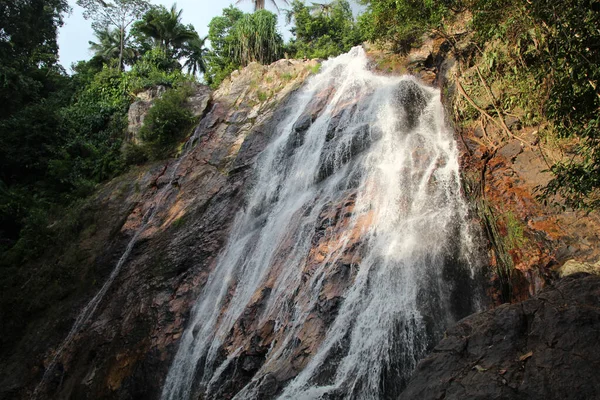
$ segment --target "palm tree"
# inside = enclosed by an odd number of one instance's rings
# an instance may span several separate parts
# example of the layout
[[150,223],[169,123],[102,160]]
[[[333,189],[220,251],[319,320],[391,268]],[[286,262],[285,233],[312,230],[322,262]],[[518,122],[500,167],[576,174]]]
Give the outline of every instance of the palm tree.
[[187,42],[182,51],[182,56],[186,58],[184,66],[190,74],[195,75],[199,72],[203,73],[206,72],[206,58],[209,50],[205,47],[206,35],[203,39],[197,36]]
[[[105,62],[109,62],[112,60],[119,60],[119,67],[122,71],[126,59],[130,60],[135,57],[135,52],[129,45],[129,36],[125,36],[121,42],[121,30],[115,28],[114,29],[105,28],[101,30],[95,30],[94,34],[98,40],[97,42],[89,41],[90,50],[94,52],[94,55],[100,57]],[[121,53],[121,47],[123,44],[123,50]]]
[[[266,0],[250,0],[253,2],[254,8],[255,11],[264,9]],[[270,0],[271,4],[276,8],[278,13],[279,13],[279,8],[277,3],[276,0]],[[289,5],[288,1],[286,0],[281,0],[285,5]],[[238,4],[244,0],[237,0],[235,4]]]
[[170,10],[168,10],[162,6],[154,8],[144,15],[143,19],[137,24],[138,31],[146,35],[154,40],[155,46],[161,48],[164,52],[174,56],[177,50],[181,50],[186,42],[193,39],[198,36],[193,27],[184,25],[181,22],[182,10],[177,11],[176,4],[173,4]]

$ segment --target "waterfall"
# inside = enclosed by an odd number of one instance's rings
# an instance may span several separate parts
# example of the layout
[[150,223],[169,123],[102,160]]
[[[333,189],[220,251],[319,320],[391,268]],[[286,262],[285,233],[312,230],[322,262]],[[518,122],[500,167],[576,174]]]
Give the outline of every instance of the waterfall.
[[[478,307],[470,290],[476,266],[467,207],[461,195],[457,146],[450,131],[446,128],[439,91],[421,85],[412,77],[385,77],[370,72],[364,50],[358,46],[346,54],[322,63],[321,72],[313,77],[294,96],[288,117],[280,123],[275,136],[256,162],[252,188],[241,211],[236,215],[230,237],[191,313],[161,394],[163,399],[218,398],[222,376],[249,348],[234,332],[243,330],[247,313],[254,313],[250,322],[257,327],[267,327],[272,339],[248,381],[234,392],[236,399],[270,398],[293,399],[343,398],[362,399],[390,398],[398,394],[420,358],[451,322]],[[270,374],[283,382],[276,393],[261,393],[261,385]],[[291,359],[301,353],[300,347],[309,346],[311,352],[294,365]]]

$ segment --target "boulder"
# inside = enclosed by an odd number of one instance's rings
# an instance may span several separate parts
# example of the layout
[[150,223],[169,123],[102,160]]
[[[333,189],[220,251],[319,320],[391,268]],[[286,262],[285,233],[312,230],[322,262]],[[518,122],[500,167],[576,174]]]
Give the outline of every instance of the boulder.
[[558,281],[555,286],[546,288],[533,298],[520,303],[503,305],[497,308],[467,317],[448,330],[445,337],[435,348],[431,354],[420,362],[400,399],[471,399],[527,399],[531,400],[570,399],[600,399],[600,381],[596,378],[600,365],[600,277],[586,274],[575,274]]
[[600,260],[593,264],[586,262],[582,262],[572,259],[565,262],[558,270],[560,277],[564,277],[575,274],[580,273],[586,273],[591,274],[600,275]]

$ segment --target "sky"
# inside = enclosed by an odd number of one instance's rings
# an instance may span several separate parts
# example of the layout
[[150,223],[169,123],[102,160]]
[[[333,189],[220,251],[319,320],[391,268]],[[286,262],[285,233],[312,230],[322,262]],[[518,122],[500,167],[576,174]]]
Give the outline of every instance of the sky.
[[[69,0],[69,4],[72,8],[72,13],[65,18],[63,27],[59,29],[58,41],[60,62],[67,71],[71,72],[71,64],[77,61],[90,59],[92,55],[89,49],[89,41],[94,40],[93,33],[90,20],[84,20],[82,13],[82,8],[76,5],[74,0]],[[208,24],[212,18],[221,14],[223,9],[236,2],[233,0],[151,0],[151,4],[161,4],[169,8],[176,1],[178,9],[183,9],[182,20],[184,24],[192,24],[200,36],[208,35]],[[285,26],[283,13],[279,17],[279,28],[285,40],[290,39],[289,26]],[[247,13],[253,11],[252,0],[243,0],[236,6]],[[267,4],[267,10],[276,11],[272,5]]]

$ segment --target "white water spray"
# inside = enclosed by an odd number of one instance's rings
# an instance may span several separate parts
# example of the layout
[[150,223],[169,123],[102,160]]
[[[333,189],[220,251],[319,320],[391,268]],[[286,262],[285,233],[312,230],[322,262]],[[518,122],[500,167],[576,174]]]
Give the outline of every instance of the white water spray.
[[[446,126],[438,91],[421,86],[411,77],[382,77],[368,71],[365,51],[357,47],[346,54],[324,62],[320,73],[310,79],[293,100],[292,113],[279,125],[278,134],[257,160],[255,182],[244,209],[236,216],[230,238],[193,309],[162,392],[162,399],[218,398],[220,377],[240,353],[241,348],[222,356],[228,337],[255,296],[268,284],[269,291],[258,315],[259,323],[274,320],[274,333],[280,340],[273,341],[263,363],[250,382],[237,392],[236,399],[259,399],[260,378],[277,372],[298,345],[298,334],[311,316],[325,284],[328,270],[345,255],[356,253],[355,262],[348,266],[350,281],[323,339],[304,367],[278,394],[281,399],[347,398],[372,400],[395,396],[432,341],[455,318],[451,297],[456,291],[447,275],[453,268],[465,270],[466,279],[472,278],[471,241],[466,205],[461,197],[457,146]],[[316,269],[306,273],[306,264],[320,224],[322,211],[351,197],[355,203],[347,225]],[[326,104],[321,108],[314,105],[327,95]]]

